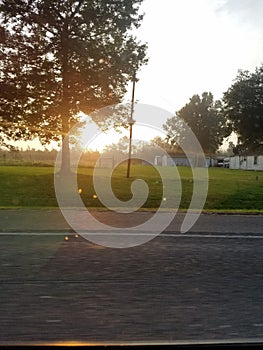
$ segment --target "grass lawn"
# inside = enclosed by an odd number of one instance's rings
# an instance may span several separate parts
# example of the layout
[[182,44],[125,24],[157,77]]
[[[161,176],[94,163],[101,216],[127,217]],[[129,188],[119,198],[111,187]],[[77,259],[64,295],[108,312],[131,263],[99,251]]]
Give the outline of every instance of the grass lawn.
[[[208,211],[240,211],[263,212],[263,172],[235,170],[220,168],[209,168],[209,190],[207,200],[204,209]],[[52,167],[0,166],[0,208],[9,208],[26,207],[30,208],[39,207],[57,207],[53,181],[54,171]],[[156,169],[148,166],[132,165],[130,179],[126,179],[126,167],[120,166],[114,171],[112,179],[112,187],[116,197],[122,200],[129,200],[132,196],[130,186],[133,180],[137,178],[143,179],[148,183],[149,189],[149,196],[142,208],[158,208],[163,195],[162,190],[162,181]],[[83,201],[86,206],[95,208],[103,206],[100,202],[95,193],[92,179],[93,169],[89,168],[80,168],[78,172],[78,185],[82,190],[81,196]],[[191,168],[185,167],[178,167],[179,171],[183,190],[181,200],[180,209],[187,209],[191,200],[193,184]],[[99,169],[99,176],[105,176],[105,169]],[[172,168],[165,168],[166,173],[172,172]]]

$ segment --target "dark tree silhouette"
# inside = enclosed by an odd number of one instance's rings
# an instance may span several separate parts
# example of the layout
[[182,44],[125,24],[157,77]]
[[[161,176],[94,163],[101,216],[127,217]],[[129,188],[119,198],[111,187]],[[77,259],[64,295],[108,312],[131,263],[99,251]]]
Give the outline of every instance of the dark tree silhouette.
[[219,147],[222,144],[225,137],[229,136],[231,130],[222,111],[222,106],[220,101],[214,101],[211,93],[204,92],[201,97],[198,95],[194,95],[186,105],[175,114],[177,115],[169,119],[168,119],[164,127],[167,133],[167,137],[169,141],[176,144],[185,137],[186,133],[183,125],[182,120],[190,127],[200,143],[205,153],[210,154],[214,154]]
[[[1,27],[0,36],[0,129],[1,137],[0,142],[22,139],[26,140],[37,137],[44,143],[63,138],[68,133],[69,129],[77,120],[79,112],[90,113],[99,108],[120,102],[126,90],[126,85],[138,68],[147,61],[145,57],[146,45],[139,43],[131,33],[131,28],[138,28],[143,17],[139,12],[139,6],[142,0],[66,0],[0,0],[0,23]],[[62,153],[62,171],[68,172],[70,168],[69,149],[69,144],[65,137]]]
[[231,122],[233,129],[238,134],[238,144],[236,148],[236,152],[248,150],[253,151],[262,146],[263,140],[263,64],[260,68],[256,68],[255,72],[251,73],[247,71],[240,70],[235,80],[230,88],[225,93],[223,98],[224,104],[225,115]]

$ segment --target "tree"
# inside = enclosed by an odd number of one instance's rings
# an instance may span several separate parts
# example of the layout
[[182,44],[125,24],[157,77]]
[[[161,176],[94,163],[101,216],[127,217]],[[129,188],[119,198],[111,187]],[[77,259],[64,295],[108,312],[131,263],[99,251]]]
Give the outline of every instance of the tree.
[[238,143],[236,149],[237,151],[248,150],[256,150],[263,142],[263,63],[260,68],[256,68],[255,72],[251,73],[247,71],[240,70],[233,84],[224,94],[223,98],[225,115],[230,121],[234,130],[238,136]]
[[139,6],[142,0],[69,0],[65,1],[55,0],[0,0],[0,19],[1,23],[0,48],[0,63],[1,67],[0,80],[0,100],[1,142],[19,139],[31,139],[37,136],[44,143],[54,140],[64,139],[62,153],[62,171],[68,172],[70,168],[69,151],[69,143],[65,136],[76,121],[80,111],[87,114],[105,106],[119,103],[126,91],[126,85],[137,69],[147,61],[145,57],[146,45],[137,42],[135,37],[131,33],[131,28],[138,28],[143,17],[139,12]]
[[[127,136],[123,136],[117,143],[113,143],[105,146],[103,150],[103,154],[123,155],[127,154],[129,146],[129,139]],[[134,149],[134,146],[133,147]]]
[[231,131],[222,110],[222,105],[220,101],[214,101],[211,93],[204,92],[201,97],[198,95],[194,95],[184,107],[177,112],[175,116],[167,120],[166,124],[163,126],[167,133],[167,138],[171,143],[180,144],[180,140],[182,141],[186,134],[185,124],[189,126],[200,143],[205,153],[210,154],[214,154],[218,148],[222,144],[225,137],[229,136]]
[[228,156],[232,156],[236,153],[234,153],[235,149],[235,145],[231,140],[228,145],[228,147],[226,151],[226,155]]
[[154,148],[158,147],[158,153],[163,154],[166,152],[170,154],[170,155],[175,154],[182,153],[182,151],[180,147],[175,143],[171,143],[167,138],[163,138],[159,136],[156,136],[151,140],[150,145]]

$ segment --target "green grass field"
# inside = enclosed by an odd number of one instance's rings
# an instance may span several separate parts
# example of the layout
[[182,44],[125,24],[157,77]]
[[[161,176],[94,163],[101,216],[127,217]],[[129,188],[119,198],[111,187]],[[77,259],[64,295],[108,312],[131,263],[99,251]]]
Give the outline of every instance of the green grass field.
[[[209,190],[208,195],[204,209],[207,211],[226,211],[263,212],[263,172],[246,171],[217,168],[209,168]],[[54,171],[53,167],[0,166],[0,208],[19,208],[24,207],[28,208],[41,207],[46,208],[57,207],[57,203],[53,183]],[[131,171],[131,179],[126,179],[126,167],[121,166],[114,171],[112,179],[112,188],[117,197],[122,200],[127,200],[131,198],[130,186],[133,180],[137,178],[143,179],[148,183],[149,189],[149,196],[142,208],[158,208],[163,195],[162,190],[162,181],[157,171],[152,167],[147,166],[133,165]],[[81,196],[83,201],[86,206],[94,208],[98,208],[102,206],[94,190],[92,178],[93,168],[80,168],[78,174],[78,185],[82,190]],[[183,190],[181,200],[180,209],[184,210],[188,208],[191,198],[193,185],[191,168],[185,167],[178,167],[179,171]],[[99,169],[99,176],[105,176],[105,169]],[[165,168],[168,175],[172,168]]]

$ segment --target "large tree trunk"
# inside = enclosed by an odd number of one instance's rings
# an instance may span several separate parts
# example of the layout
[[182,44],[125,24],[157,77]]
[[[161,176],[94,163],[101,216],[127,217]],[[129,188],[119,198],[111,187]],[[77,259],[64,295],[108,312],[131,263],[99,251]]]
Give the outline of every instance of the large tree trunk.
[[62,56],[62,80],[63,88],[62,107],[61,105],[62,112],[61,116],[62,120],[62,148],[61,171],[62,174],[70,174],[71,170],[70,169],[70,153],[68,131],[69,133],[69,119],[70,115],[69,96],[68,90],[69,88],[69,79],[68,81],[69,70],[68,59],[69,61],[68,39],[69,35],[68,30],[68,25],[66,20],[65,22],[63,30],[61,34]]
[[62,148],[61,167],[61,173],[65,174],[69,174],[71,170],[70,169],[70,156],[69,139],[68,135],[69,127],[68,119],[67,115],[63,116],[62,117]]

